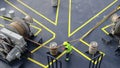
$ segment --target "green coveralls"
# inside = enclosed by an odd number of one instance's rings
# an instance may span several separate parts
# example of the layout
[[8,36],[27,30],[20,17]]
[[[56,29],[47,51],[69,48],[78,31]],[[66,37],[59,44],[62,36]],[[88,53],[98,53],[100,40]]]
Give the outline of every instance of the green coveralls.
[[68,42],[66,42],[65,46],[64,44],[66,51],[66,61],[69,61],[69,59],[72,49],[72,45]]

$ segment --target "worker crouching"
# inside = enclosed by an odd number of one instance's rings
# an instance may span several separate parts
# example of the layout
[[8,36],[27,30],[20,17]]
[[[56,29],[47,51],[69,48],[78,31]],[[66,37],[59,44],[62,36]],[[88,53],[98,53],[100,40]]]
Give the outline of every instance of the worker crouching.
[[70,56],[72,53],[72,46],[68,41],[64,41],[66,42],[63,42],[63,46],[65,47],[66,53],[66,59],[64,60],[69,61],[70,60]]

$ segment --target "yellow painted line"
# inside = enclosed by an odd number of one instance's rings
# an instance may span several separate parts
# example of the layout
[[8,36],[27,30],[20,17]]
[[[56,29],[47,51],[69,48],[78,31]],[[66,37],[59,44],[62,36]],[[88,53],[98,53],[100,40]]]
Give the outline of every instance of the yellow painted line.
[[59,24],[58,23],[58,19],[59,15],[60,4],[61,2],[60,1],[62,0],[58,0],[58,5],[56,13],[55,25]]
[[104,32],[104,33],[108,35],[110,33],[106,31],[107,30],[104,30],[111,26],[114,24],[109,24],[111,25],[108,25],[100,29]]
[[88,60],[91,61],[91,58],[90,58],[83,53],[79,50],[77,49],[73,46],[71,47],[78,53]]
[[10,19],[6,18],[5,18],[2,16],[0,16],[0,18],[4,19],[8,21],[12,21]]
[[33,25],[30,26],[38,30],[34,35],[35,36],[36,36],[43,30]]
[[49,22],[55,25],[57,25],[58,21],[59,11],[60,4],[60,0],[58,0],[58,5],[56,13],[56,17],[55,22],[51,20],[42,14],[40,13],[36,10],[31,7],[20,0],[17,0],[18,2],[22,4],[22,5],[26,7],[38,15],[42,17],[48,21]]
[[40,28],[31,24],[30,25],[30,26],[38,30],[42,30]]
[[[63,51],[62,54],[61,54],[56,58],[57,60],[63,56],[66,52],[67,51]],[[52,62],[49,63],[51,66]],[[53,60],[53,62],[57,62],[54,60]],[[45,66],[48,67],[48,65]]]
[[28,8],[32,11],[38,15],[42,17],[53,24],[55,23],[49,19],[42,14],[40,13],[36,10],[35,10],[20,0],[16,0],[24,6]]
[[10,2],[8,1],[10,0],[4,0],[5,2],[11,6],[19,11],[25,15],[29,15],[22,10],[18,8],[13,4]]
[[84,44],[88,46],[90,46],[90,44],[89,44],[82,39],[80,37],[80,41]]
[[71,4],[72,0],[69,0],[69,8],[68,21],[68,37],[69,37],[73,35],[84,27],[93,20],[97,17],[108,9],[115,4],[118,0],[115,0],[102,10],[99,12],[94,16],[87,21],[82,25],[72,32],[71,31],[71,10],[72,2]]
[[[31,53],[33,53],[40,49],[40,48],[48,43],[53,40],[56,36],[56,34],[45,26],[35,19],[33,17],[33,21],[44,28],[45,29],[53,35],[53,37],[49,39],[49,40],[45,42],[41,45],[31,51]],[[7,0],[4,1],[9,4],[11,6],[25,15],[29,15],[27,13],[17,7],[13,4]]]
[[27,58],[28,60],[38,65],[44,67],[42,68],[46,68],[47,67],[43,64],[31,58]]
[[34,35],[35,36],[37,36],[41,31],[41,29],[37,31]]
[[0,24],[0,27],[4,27],[4,25]]

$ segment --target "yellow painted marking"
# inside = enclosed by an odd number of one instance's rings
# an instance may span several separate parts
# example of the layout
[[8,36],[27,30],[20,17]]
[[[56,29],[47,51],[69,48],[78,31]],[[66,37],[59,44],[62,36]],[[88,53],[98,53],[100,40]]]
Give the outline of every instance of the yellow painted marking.
[[104,33],[108,35],[110,33],[106,31],[107,30],[104,30],[111,26],[114,24],[109,24],[111,25],[108,25],[100,29],[104,32]]
[[0,18],[4,19],[8,21],[12,21],[11,20],[2,16],[0,16]]
[[4,27],[4,25],[0,24],[0,27]]
[[84,44],[88,46],[90,46],[90,44],[89,44],[82,39],[79,40]]
[[34,35],[35,36],[36,36],[43,30],[35,26],[31,25],[30,26],[38,30]]
[[73,35],[84,27],[93,20],[97,17],[104,12],[109,8],[115,4],[118,0],[115,0],[102,10],[99,12],[94,16],[87,21],[82,25],[72,32],[71,31],[71,12],[72,0],[69,0],[69,8],[68,21],[68,37],[69,37]]
[[[66,52],[67,51],[63,51],[62,54],[61,54],[56,58],[57,60],[63,56]],[[53,62],[57,62],[54,60],[53,60]],[[50,66],[52,63],[52,62],[50,62]],[[45,66],[48,67],[48,65]]]
[[90,61],[92,59],[90,58],[83,53],[79,50],[72,46],[73,49],[78,53],[88,60]]
[[33,35],[36,36],[42,31],[40,30],[38,31]]
[[71,35],[71,14],[72,10],[71,12],[72,4],[72,0],[69,0],[69,6],[68,19],[68,37],[72,36]]
[[56,13],[56,16],[55,25],[59,24],[58,23],[59,13],[60,5],[60,1],[62,0],[58,0],[58,5]]
[[29,9],[38,15],[44,18],[45,19],[49,22],[55,25],[57,25],[58,21],[59,11],[60,4],[60,0],[58,0],[58,5],[56,13],[56,17],[55,22],[51,20],[42,14],[40,13],[36,10],[31,7],[20,0],[17,0],[17,1],[27,8]]
[[[40,49],[40,48],[48,43],[53,40],[56,36],[56,34],[45,26],[35,19],[33,17],[33,21],[44,28],[45,29],[53,35],[53,37],[47,41],[45,42],[41,45],[31,51],[31,53],[33,53]],[[17,7],[13,4],[7,0],[4,1],[9,4],[9,5],[13,7],[17,10],[24,14],[25,15],[29,15],[27,13]]]
[[46,68],[47,67],[43,64],[31,58],[27,58],[28,60],[38,65],[44,67],[42,68]]

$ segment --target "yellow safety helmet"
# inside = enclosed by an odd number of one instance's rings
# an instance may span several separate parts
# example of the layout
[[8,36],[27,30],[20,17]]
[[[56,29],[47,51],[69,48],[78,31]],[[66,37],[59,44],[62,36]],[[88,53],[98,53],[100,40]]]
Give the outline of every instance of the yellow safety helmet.
[[62,44],[65,46],[69,43],[66,41]]

